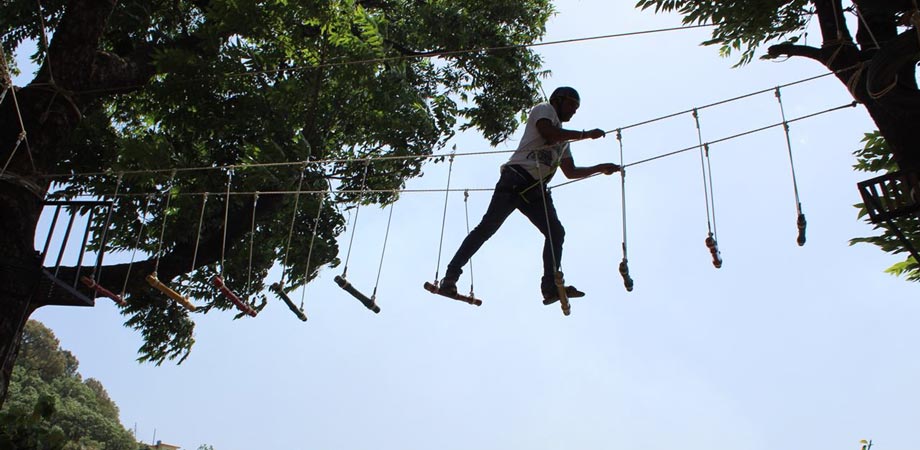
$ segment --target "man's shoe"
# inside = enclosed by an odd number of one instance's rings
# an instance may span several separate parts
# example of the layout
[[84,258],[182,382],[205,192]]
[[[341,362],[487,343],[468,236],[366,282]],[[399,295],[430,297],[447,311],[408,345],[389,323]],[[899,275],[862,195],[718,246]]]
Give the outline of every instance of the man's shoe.
[[[543,296],[544,297],[543,304],[546,305],[550,305],[554,303],[559,300],[558,290],[554,287],[550,290],[542,290]],[[572,298],[577,298],[584,297],[585,293],[579,290],[573,286],[566,286],[565,288],[566,296],[571,299]]]
[[438,288],[439,294],[451,297],[456,296],[458,292],[456,284],[456,280],[450,279],[446,277],[440,281]]

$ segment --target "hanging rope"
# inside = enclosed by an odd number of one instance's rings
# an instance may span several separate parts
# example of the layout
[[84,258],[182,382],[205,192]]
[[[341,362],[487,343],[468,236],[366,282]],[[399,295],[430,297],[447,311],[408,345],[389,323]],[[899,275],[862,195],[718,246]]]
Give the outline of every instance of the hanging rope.
[[[464,190],[464,201],[465,217],[467,234],[468,236],[470,232],[469,217],[468,206],[469,190]],[[471,255],[469,262],[470,268],[470,292],[469,296],[472,298],[475,298],[474,289],[474,278],[473,259]]]
[[252,262],[254,250],[255,227],[256,219],[256,212],[259,195],[257,191],[253,197],[253,202],[251,226],[249,255],[248,266],[246,290],[247,292],[251,292],[252,266]]
[[227,171],[228,179],[225,199],[225,212],[223,226],[223,234],[221,250],[220,268],[220,272],[219,274],[222,279],[224,278],[225,258],[225,253],[227,234],[229,211],[230,193],[233,171],[232,169]]
[[[211,278],[211,283],[241,311],[241,314],[245,314],[255,318],[258,312],[252,306],[242,299],[231,289],[225,284],[225,252],[227,244],[227,236],[229,225],[229,213],[230,193],[232,181],[233,170],[228,170],[228,176],[225,205],[225,212],[223,226],[223,233],[221,250],[220,269],[219,273]],[[251,275],[251,252],[250,254],[250,277]],[[265,303],[263,300],[263,307]]]
[[701,129],[699,119],[698,112],[695,108],[692,112],[692,116],[694,119],[698,137],[699,144],[698,145],[700,155],[701,169],[703,177],[704,196],[706,209],[708,234],[711,236],[713,235],[709,195],[709,186],[707,182],[708,178],[704,157],[704,146],[701,135]]
[[196,268],[197,258],[199,247],[205,209],[207,202],[209,194],[206,192],[202,194],[202,204],[201,208],[198,228],[196,238],[195,246],[193,254],[193,259],[190,271],[194,271]]
[[874,49],[880,49],[881,47],[872,30],[868,23],[863,16],[857,2],[853,2],[853,9],[856,13],[859,19],[868,32],[872,41],[874,45]]
[[175,172],[174,172],[169,181],[166,187],[166,198],[165,207],[163,211],[163,222],[162,224],[158,242],[158,246],[155,259],[155,263],[153,272],[157,274],[159,265],[167,221],[169,213],[169,207],[172,194],[171,190],[174,182]]
[[32,155],[19,105],[18,104],[15,87],[11,87],[9,91],[13,100],[15,109],[20,126],[20,132],[9,157],[0,171],[0,177],[4,174],[12,161],[21,144],[25,143],[28,157],[33,171],[36,169]]
[[[355,218],[353,223],[351,237],[349,242],[345,265],[342,275],[334,277],[336,284],[361,302],[364,306],[375,313],[379,313],[380,309],[373,298],[368,297],[353,286],[346,279],[347,270],[358,220],[358,214],[360,210],[361,203],[359,200],[355,209]],[[365,169],[361,184],[362,194],[365,190],[370,160],[368,159],[365,164]]]
[[40,26],[41,26],[40,41],[44,48],[45,56],[45,66],[47,69],[49,78],[51,85],[55,84],[52,69],[52,65],[49,56],[49,44],[46,33],[46,24],[45,24],[41,1],[37,0],[36,3],[38,8],[37,10]]
[[[538,181],[541,194],[547,229],[546,236],[549,245],[554,271],[554,282],[559,298],[563,314],[567,317],[571,312],[571,308],[564,284],[563,274],[560,269],[560,265],[554,248],[551,224],[549,217],[547,197],[547,189],[544,182],[544,179],[540,165],[539,158],[537,158],[536,165],[539,177]],[[558,167],[561,157],[564,152],[560,152],[560,155],[554,163],[554,167]]]
[[712,191],[712,183],[711,168],[709,152],[709,144],[703,144],[698,112],[695,108],[692,113],[696,126],[699,144],[701,167],[703,179],[704,195],[706,205],[707,223],[708,234],[704,242],[706,246],[709,250],[713,259],[713,264],[715,268],[721,268],[722,262],[717,241],[717,232],[715,226],[715,213],[714,200],[711,199]]
[[[282,273],[279,282],[273,283],[269,288],[275,292],[278,297],[282,299],[291,311],[295,313],[300,320],[304,321],[308,320],[303,310],[303,299],[302,297],[300,309],[296,306],[284,290],[284,276],[291,244],[294,226],[296,222],[296,218],[299,207],[299,193],[295,198],[290,226],[282,266]],[[298,185],[298,192],[301,191],[303,182],[306,172],[306,163],[301,167]],[[312,252],[312,239],[310,252]],[[306,285],[306,277],[304,283]]]
[[[352,226],[352,231],[349,242],[346,259],[341,277],[346,278],[348,266],[357,224],[359,212],[361,205],[360,201],[356,204],[354,220]],[[367,160],[365,164],[365,170],[362,177],[361,192],[365,192],[367,175],[368,173],[370,160]]]
[[[712,232],[705,240],[705,244],[709,250],[713,259],[713,264],[716,269],[721,268],[723,262],[718,245],[717,236],[717,231],[715,219],[715,213],[714,198],[711,202],[713,214],[712,223]],[[712,192],[712,188],[711,165],[709,165],[710,160],[709,147],[708,143],[704,145],[704,150],[706,158],[707,164],[709,167],[709,176],[710,192]]]
[[131,271],[144,229],[145,225],[145,219],[153,196],[151,193],[147,198],[140,220],[140,226],[129,264],[126,270],[125,280],[120,295],[125,298],[127,285],[129,280]]
[[154,269],[151,273],[147,275],[146,280],[150,285],[178,303],[190,311],[195,311],[196,307],[184,296],[180,294],[163,283],[158,279],[158,270],[163,244],[165,230],[169,212],[169,206],[172,195],[172,191],[175,173],[173,173],[166,187],[165,193],[166,197],[165,207],[163,211],[163,220],[157,246]]
[[[110,291],[97,283],[96,279],[101,279],[102,268],[107,240],[107,236],[113,214],[114,202],[110,202],[107,207],[106,218],[101,229],[101,235],[99,239],[99,249],[97,253],[96,261],[89,276],[80,277],[80,280],[85,286],[93,291],[93,301],[100,295],[111,299],[121,306],[127,305],[122,297]],[[117,178],[115,190],[115,196],[118,193],[122,183],[122,178],[120,173]]]
[[439,271],[443,247],[443,242],[446,224],[446,214],[450,189],[451,176],[455,153],[453,151],[449,158],[449,167],[447,179],[447,185],[445,191],[444,205],[442,215],[442,223],[439,242],[437,262],[436,265],[436,269],[433,282],[435,286],[438,286],[439,280]]
[[[890,84],[877,91],[872,90],[873,84],[867,83],[867,92],[871,99],[877,100],[883,97],[897,87],[899,78],[897,73],[894,73]],[[855,12],[862,26],[867,30],[874,45],[874,49],[882,49],[873,32],[871,27],[862,14],[858,5],[855,1],[852,8]],[[848,90],[850,87],[850,82],[854,78],[859,79],[855,76],[860,74],[862,70],[860,70],[847,82]],[[870,61],[863,61],[861,69],[867,66]],[[855,94],[855,87],[849,91]],[[913,2],[916,10],[916,1]],[[920,36],[920,30],[918,30],[918,36]],[[872,75],[870,71],[869,80]]]
[[323,208],[326,197],[324,194],[320,199],[319,205],[317,209],[317,213],[314,219],[314,225],[309,247],[305,270],[304,273],[304,288],[302,291],[300,309],[303,310],[304,304],[307,280],[308,280],[314,246],[314,242],[318,231],[319,221]]
[[375,301],[380,278],[382,272],[382,268],[388,239],[395,201],[390,204],[388,219],[383,246],[379,263],[377,276],[374,287],[372,293],[371,300]]
[[784,126],[783,126],[786,142],[792,178],[797,217],[796,225],[798,231],[797,244],[802,247],[806,241],[806,230],[807,222],[803,212],[798,189],[790,136],[790,128],[786,119],[780,89],[776,87],[775,96],[779,105]]
[[620,158],[621,200],[622,226],[622,250],[623,256],[618,268],[624,282],[625,289],[629,292],[633,291],[634,283],[629,273],[627,253],[627,217],[625,172],[622,168],[624,164],[624,150],[621,129],[616,130],[616,137],[619,147]]
[[99,256],[90,276],[93,280],[101,279],[101,275],[103,267],[103,262],[107,240],[109,227],[111,226],[111,220],[113,216],[114,202],[118,195],[123,182],[123,178],[122,174],[117,174],[116,185],[114,190],[114,194],[110,197],[112,202],[109,206],[102,230],[102,233],[100,239],[100,245]]
[[279,283],[282,287],[284,284],[285,267],[287,267],[288,256],[292,239],[293,231],[299,206],[299,197],[306,171],[306,164],[301,168],[298,186],[298,194],[295,194],[292,216],[287,239],[285,254],[282,264],[282,271]]

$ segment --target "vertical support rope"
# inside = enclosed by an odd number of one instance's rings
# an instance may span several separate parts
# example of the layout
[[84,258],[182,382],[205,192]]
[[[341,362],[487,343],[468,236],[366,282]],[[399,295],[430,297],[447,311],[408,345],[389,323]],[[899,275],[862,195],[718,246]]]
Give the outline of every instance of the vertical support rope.
[[125,298],[127,286],[130,276],[131,271],[138,247],[144,230],[145,224],[144,220],[145,220],[153,195],[152,194],[147,196],[147,198],[143,212],[140,219],[140,227],[129,264],[126,271],[125,280],[121,292],[121,296]]
[[712,262],[715,268],[721,268],[722,261],[718,247],[717,232],[715,215],[714,194],[712,179],[711,161],[708,143],[703,143],[698,111],[695,107],[692,112],[692,114],[696,125],[700,152],[700,157],[703,180],[704,194],[706,205],[708,236],[705,238],[704,242],[712,257]]
[[376,300],[376,295],[382,270],[383,263],[388,240],[388,239],[395,201],[390,204],[390,208],[383,246],[382,250],[376,279],[371,298],[371,300]]
[[699,118],[698,111],[695,107],[692,111],[692,115],[694,119],[698,137],[700,155],[701,169],[703,178],[704,196],[707,219],[707,228],[709,235],[713,235],[712,216],[710,207],[710,203],[709,182],[708,184],[709,175],[706,167],[704,155],[704,145],[702,140],[700,123]]
[[446,224],[446,214],[450,190],[450,186],[452,171],[452,167],[455,155],[455,149],[453,149],[449,157],[449,168],[447,180],[447,185],[445,191],[445,197],[442,215],[442,222],[436,267],[433,284],[438,287],[439,279],[439,272],[443,246],[443,242]]
[[112,198],[113,204],[109,206],[103,228],[100,240],[100,245],[99,256],[90,277],[95,281],[99,281],[101,278],[105,248],[107,240],[108,230],[111,225],[111,221],[113,214],[114,202],[117,198],[123,181],[123,174],[119,173],[117,176],[116,186]]
[[704,150],[708,175],[710,205],[712,213],[712,229],[713,235],[718,238],[716,212],[714,194],[712,170],[711,165],[710,151],[709,142],[704,145]]
[[318,230],[319,220],[326,197],[325,195],[321,195],[319,204],[314,222],[313,231],[310,242],[304,275],[304,288],[302,291],[300,308],[303,310],[306,288],[312,256],[316,235]]
[[251,222],[250,243],[248,267],[248,273],[247,278],[246,291],[250,293],[252,274],[252,263],[254,248],[256,213],[257,206],[259,195],[258,191],[254,193],[253,200],[252,217]]
[[861,12],[857,2],[853,2],[853,7],[859,19],[865,27],[869,34],[875,46],[875,49],[881,49],[880,45],[868,23],[863,16]]
[[73,289],[76,289],[81,277],[80,276],[87,245],[95,212],[95,208],[91,208],[87,216],[87,224],[84,230],[84,234],[82,242],[81,242],[79,254],[76,265],[76,272],[72,286]]
[[[341,278],[346,278],[348,266],[357,224],[359,211],[360,211],[360,201],[359,199],[355,211],[355,217],[352,226],[352,231],[349,242],[346,259]],[[360,195],[362,198],[366,185],[366,181],[370,162],[370,158],[368,158],[365,163],[365,170],[362,179],[361,189],[362,193]]]
[[2,50],[2,46],[0,46],[0,59],[2,59],[4,68],[6,73],[5,78],[9,85],[9,90],[14,106],[20,126],[20,132],[18,135],[17,140],[11,152],[9,157],[0,170],[0,176],[3,175],[12,161],[20,145],[25,142],[28,157],[33,170],[35,170],[35,166],[27,136],[27,134],[16,94],[16,91],[9,74],[5,59],[5,54]]
[[224,277],[225,261],[225,253],[227,233],[228,223],[229,208],[230,192],[233,172],[232,168],[228,170],[228,179],[225,199],[225,212],[223,226],[223,234],[221,250],[220,269],[220,277],[223,279],[227,279]]
[[[468,205],[469,191],[468,189],[464,191],[464,201],[465,217],[467,233],[469,235],[470,231],[469,220]],[[471,256],[469,261],[470,269],[470,297],[475,298],[474,289],[474,276],[473,259]]]
[[282,265],[282,269],[281,278],[278,285],[284,286],[285,267],[287,266],[288,257],[293,233],[293,229],[296,221],[297,212],[299,205],[299,199],[306,170],[306,163],[302,166],[298,184],[297,193],[295,194],[295,198],[291,221],[286,245],[285,254]]
[[711,198],[712,214],[712,230],[704,241],[711,254],[713,259],[712,262],[715,268],[721,268],[723,262],[718,245],[717,224],[716,225],[715,213],[714,194],[712,186],[711,162],[709,149],[709,145],[707,142],[704,147],[707,165],[709,172],[709,185]]
[[209,194],[206,192],[201,196],[203,197],[202,204],[199,221],[198,229],[197,233],[196,238],[195,248],[193,254],[193,259],[190,271],[194,271],[196,269],[197,257],[200,242],[201,232],[205,210],[205,209]]
[[625,169],[623,169],[624,163],[624,150],[621,129],[616,129],[616,137],[619,146],[620,162],[621,193],[622,225],[622,234],[623,236],[622,240],[623,260],[627,261],[627,235],[626,212],[625,175]]
[[176,172],[177,171],[173,170],[168,184],[166,188],[166,201],[163,213],[163,222],[162,224],[158,242],[158,246],[155,259],[154,273],[157,273],[161,256],[163,241],[165,234],[165,230],[169,212],[169,207],[172,194],[171,192],[173,185]]
[[551,225],[548,214],[548,207],[546,197],[546,189],[539,161],[538,159],[536,162],[536,167],[538,171],[539,179],[538,181],[540,189],[543,206],[547,227],[547,238],[549,241],[554,270],[558,272],[560,267],[554,249],[551,229]]
[[627,221],[626,192],[624,155],[624,151],[621,128],[616,130],[616,137],[619,146],[620,162],[621,196],[622,232],[622,250],[623,256],[618,269],[624,281],[624,286],[628,292],[633,291],[634,283],[629,274],[627,251]]
[[781,113],[783,128],[785,135],[793,185],[794,195],[796,206],[797,220],[796,224],[798,229],[797,244],[802,247],[806,241],[806,230],[807,222],[803,212],[798,188],[791,143],[790,132],[790,128],[784,110],[784,106],[782,101],[780,87],[775,88],[775,96],[779,105]]
[[46,26],[42,10],[42,5],[40,0],[36,0],[38,16],[41,28],[40,39],[45,51],[45,64],[48,70],[49,80],[53,86],[55,83],[50,60],[49,44],[46,33]]
[[[561,270],[561,265],[555,253],[552,229],[548,212],[547,191],[538,156],[537,161],[535,161],[539,177],[539,184],[543,206],[547,227],[547,231],[546,235],[550,249],[553,264],[554,274],[554,283],[557,289],[562,310],[564,315],[569,316],[571,307],[566,295],[563,276]],[[561,152],[557,161],[554,161],[554,165],[558,167],[559,161],[565,151]]]

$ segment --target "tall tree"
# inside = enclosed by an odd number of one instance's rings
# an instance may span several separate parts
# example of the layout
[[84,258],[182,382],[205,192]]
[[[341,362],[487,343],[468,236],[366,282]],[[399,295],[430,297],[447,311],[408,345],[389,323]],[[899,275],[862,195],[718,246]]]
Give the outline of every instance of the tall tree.
[[[710,23],[714,25],[711,39],[703,44],[719,45],[721,54],[728,56],[734,51],[741,51],[740,65],[750,62],[761,45],[770,44],[762,58],[805,57],[820,63],[833,73],[847,88],[852,97],[864,107],[878,127],[878,136],[868,136],[866,149],[855,153],[860,162],[855,166],[858,171],[898,169],[915,174],[920,173],[920,94],[917,84],[916,64],[920,58],[920,14],[915,0],[833,0],[735,1],[702,2],[685,0],[639,0],[636,7],[658,11],[676,11],[684,16],[684,24]],[[881,225],[884,234],[876,238],[858,238],[853,242],[871,242],[892,253],[906,252],[906,246],[895,236],[890,225]],[[920,265],[912,257],[889,270],[894,273],[907,274],[909,280],[920,280]],[[817,20],[821,33],[821,47],[798,44],[812,20]],[[905,225],[906,238],[920,245],[920,225],[911,218]],[[847,23],[851,16],[856,24],[855,39]],[[914,191],[920,192],[920,183],[914,174]]]
[[[137,261],[104,267],[95,281],[114,290],[127,283],[126,323],[143,334],[140,360],[156,362],[185,357],[192,345],[193,322],[185,310],[145,283],[145,276],[156,270],[159,279],[198,302],[200,312],[233,308],[231,302],[217,295],[208,280],[220,269],[240,296],[264,306],[267,271],[291,249],[285,270],[286,290],[310,281],[321,266],[338,264],[336,238],[344,229],[343,204],[392,202],[407,179],[420,175],[424,158],[360,160],[367,157],[428,155],[442,147],[458,128],[475,128],[495,144],[514,131],[520,112],[536,102],[541,60],[525,46],[541,37],[552,8],[548,0],[345,0],[323,1],[285,0],[42,0],[7,0],[0,21],[5,62],[16,71],[12,55],[25,40],[40,42],[33,59],[41,66],[34,80],[6,95],[0,105],[0,161],[9,163],[0,179],[0,395],[4,397],[24,318],[41,305],[66,302],[66,291],[50,287],[32,243],[45,196],[69,198],[84,196],[115,199],[106,251],[141,252]],[[312,191],[303,195],[222,195],[229,189],[235,192]],[[93,223],[96,248],[105,222],[100,214]],[[73,279],[77,268],[64,266],[58,273],[61,279]],[[499,47],[505,50],[454,52]],[[249,244],[257,240],[250,262]],[[365,185],[373,194],[356,193]]]
[[[9,399],[0,410],[0,448],[33,449],[81,449],[136,450],[138,445],[131,433],[121,425],[117,406],[110,398],[100,382],[91,378],[84,381],[78,371],[78,360],[69,352],[61,349],[59,342],[51,331],[37,321],[28,321],[24,328],[21,354],[13,373]],[[44,360],[49,357],[56,361],[68,361],[72,364],[48,366]]]

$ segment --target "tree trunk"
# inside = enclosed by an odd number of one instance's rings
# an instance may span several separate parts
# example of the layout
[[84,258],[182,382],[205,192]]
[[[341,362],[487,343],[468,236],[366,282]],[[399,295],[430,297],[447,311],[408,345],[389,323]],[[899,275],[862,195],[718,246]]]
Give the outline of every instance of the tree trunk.
[[24,324],[36,307],[32,301],[38,289],[41,275],[41,260],[33,248],[34,231],[41,209],[41,201],[29,189],[13,184],[8,177],[0,182],[0,211],[3,211],[3,217],[0,221],[0,407],[5,401],[11,374],[17,356]]
[[19,350],[20,343],[25,322],[34,310],[29,302],[33,294],[21,292],[28,283],[23,283],[22,276],[34,278],[39,272],[35,270],[28,270],[24,268],[13,268],[4,263],[0,269],[0,312],[0,364],[0,408],[6,400],[11,376]]
[[841,0],[814,0],[822,32],[823,44],[820,48],[785,43],[771,46],[768,51],[769,56],[800,56],[816,60],[832,71],[850,92],[854,99],[863,104],[888,144],[890,150],[900,169],[911,171],[920,170],[920,108],[920,93],[917,86],[915,66],[920,56],[920,36],[915,26],[899,33],[897,26],[900,13],[910,8],[906,1],[873,2],[857,1],[860,11],[856,46],[846,25]]

